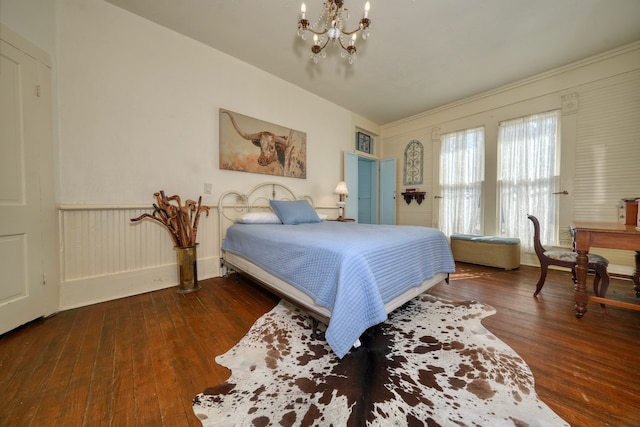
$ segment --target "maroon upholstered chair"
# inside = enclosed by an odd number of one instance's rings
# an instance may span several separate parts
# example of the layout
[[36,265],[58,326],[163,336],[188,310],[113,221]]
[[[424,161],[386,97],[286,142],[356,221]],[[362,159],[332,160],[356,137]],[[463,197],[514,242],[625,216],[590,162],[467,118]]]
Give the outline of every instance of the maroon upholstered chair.
[[[541,270],[541,275],[533,295],[537,297],[545,283],[549,265],[555,265],[572,269],[574,285],[576,281],[576,263],[577,253],[575,251],[547,251],[542,245],[540,241],[540,225],[538,219],[532,215],[528,215],[528,219],[533,223],[534,229],[534,243],[535,251],[539,259]],[[588,253],[589,260],[588,269],[595,274],[593,286],[595,296],[605,297],[609,284],[609,277],[607,269],[609,261],[600,255]]]

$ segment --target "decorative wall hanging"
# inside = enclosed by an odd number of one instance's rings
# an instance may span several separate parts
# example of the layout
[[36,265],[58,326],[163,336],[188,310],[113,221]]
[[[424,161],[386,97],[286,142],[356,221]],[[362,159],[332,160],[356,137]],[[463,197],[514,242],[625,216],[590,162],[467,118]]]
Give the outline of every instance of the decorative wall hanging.
[[424,148],[421,142],[412,139],[407,145],[404,152],[404,164],[403,185],[415,185],[423,183],[423,164]]
[[426,196],[426,192],[421,192],[414,188],[410,188],[412,189],[406,189],[404,193],[403,191],[401,194],[408,206],[411,202],[414,198],[419,206],[424,200]]
[[372,136],[362,132],[356,132],[356,150],[359,151],[364,152],[368,154],[373,154],[373,140]]
[[306,179],[306,133],[270,123],[224,109],[220,109],[219,122],[220,136],[219,140],[220,164],[220,169],[299,178]]

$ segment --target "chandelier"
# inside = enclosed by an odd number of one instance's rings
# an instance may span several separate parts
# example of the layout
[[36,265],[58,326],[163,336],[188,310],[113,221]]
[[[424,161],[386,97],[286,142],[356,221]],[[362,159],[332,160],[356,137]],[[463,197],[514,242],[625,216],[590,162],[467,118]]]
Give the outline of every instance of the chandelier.
[[344,6],[344,0],[325,0],[323,4],[323,9],[316,23],[312,25],[305,17],[306,7],[303,2],[301,6],[301,17],[298,23],[298,29],[297,33],[304,41],[308,32],[313,33],[313,44],[309,55],[313,62],[317,64],[319,58],[326,59],[326,53],[325,49],[329,43],[334,44],[337,42],[341,48],[341,56],[347,58],[349,65],[353,63],[355,55],[357,51],[355,44],[358,32],[362,32],[362,39],[366,40],[369,35],[370,20],[368,18],[368,14],[370,7],[369,1],[366,2],[364,9],[364,16],[359,22],[359,26],[351,31],[344,30],[346,22],[349,18],[349,12]]

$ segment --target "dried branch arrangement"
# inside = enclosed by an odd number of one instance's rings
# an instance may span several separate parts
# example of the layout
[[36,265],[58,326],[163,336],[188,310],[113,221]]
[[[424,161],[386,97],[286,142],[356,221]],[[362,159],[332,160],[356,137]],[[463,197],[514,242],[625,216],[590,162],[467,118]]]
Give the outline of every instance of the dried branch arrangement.
[[145,213],[136,218],[132,218],[130,222],[137,222],[147,217],[165,227],[171,236],[175,246],[182,248],[196,246],[197,231],[200,215],[204,212],[208,218],[210,208],[201,204],[202,197],[200,196],[197,203],[191,199],[186,200],[184,206],[181,203],[181,198],[177,195],[166,197],[164,191],[154,193],[157,203],[152,204],[154,209],[153,214]]

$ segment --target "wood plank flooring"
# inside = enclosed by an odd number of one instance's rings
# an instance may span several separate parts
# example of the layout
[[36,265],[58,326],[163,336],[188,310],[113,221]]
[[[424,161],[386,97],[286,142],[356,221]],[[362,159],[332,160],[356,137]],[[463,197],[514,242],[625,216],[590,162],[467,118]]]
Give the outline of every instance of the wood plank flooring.
[[[277,298],[248,281],[218,278],[201,281],[202,289],[192,294],[180,295],[172,288],[59,313],[49,318],[35,321],[0,337],[0,426],[200,426],[191,409],[191,400],[197,393],[226,379],[231,372],[215,363],[214,357],[228,350],[243,336],[256,319],[276,305]],[[597,304],[590,304],[584,319],[575,319],[573,308],[573,286],[568,272],[550,271],[543,292],[536,300],[532,295],[539,273],[538,268],[524,267],[511,272],[459,263],[449,285],[437,285],[429,293],[452,300],[477,300],[492,305],[498,312],[482,321],[485,326],[522,356],[534,373],[537,393],[552,409],[574,426],[640,426],[640,313],[610,306],[604,313]],[[613,278],[608,294],[624,301],[637,303],[631,282]]]

